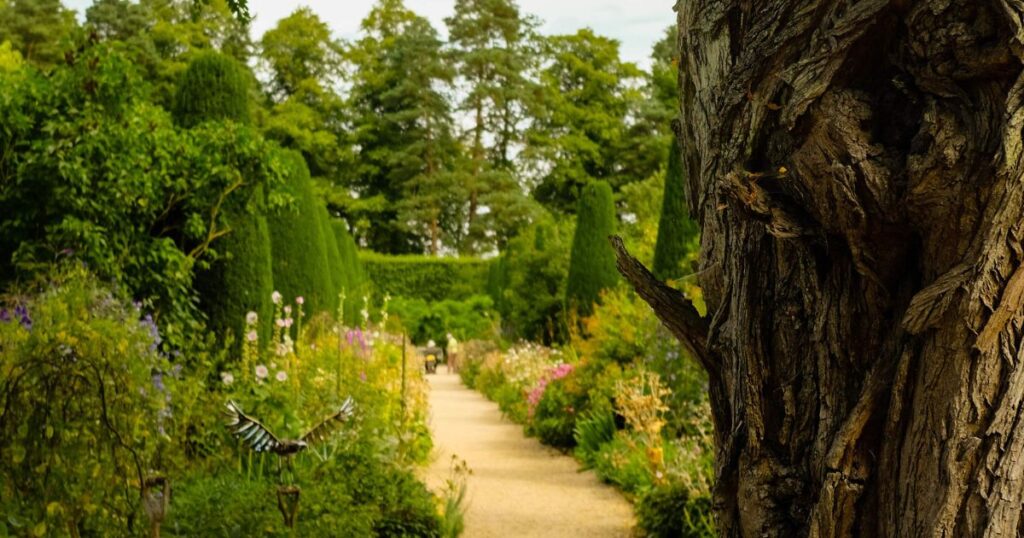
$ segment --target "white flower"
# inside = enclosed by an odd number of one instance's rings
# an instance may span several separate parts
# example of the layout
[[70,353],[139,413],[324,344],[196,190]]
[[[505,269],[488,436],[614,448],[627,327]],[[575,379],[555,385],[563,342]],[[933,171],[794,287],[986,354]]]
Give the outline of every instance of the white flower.
[[256,312],[252,311],[251,311],[247,313],[246,318],[246,323],[249,325],[254,325],[256,324],[258,320],[258,316]]
[[272,300],[274,304],[280,304],[282,300],[282,296],[278,291],[274,291],[272,294]]
[[287,373],[283,370],[279,371],[278,371],[275,377],[277,381],[282,382],[286,381],[288,376],[287,377]]
[[286,326],[285,321],[284,319],[279,318],[275,320],[275,322],[277,326],[282,328]]
[[303,296],[299,296],[295,298],[295,302],[300,305],[304,304],[304,300]]
[[293,319],[289,318],[287,318],[284,320],[284,327],[291,327],[293,323]]
[[253,330],[247,333],[246,337],[249,342],[254,342],[258,339],[258,335],[257,331]]
[[269,372],[266,366],[262,365],[257,365],[255,368],[255,373],[258,379],[264,379],[268,376]]
[[221,377],[223,384],[227,385],[231,385],[233,383],[234,379],[233,375],[231,373],[227,372],[222,372]]
[[276,369],[277,367],[276,363],[272,362],[269,365],[270,368],[272,369]]
[[283,309],[284,313],[289,314],[292,312],[292,308],[290,305],[286,305]]

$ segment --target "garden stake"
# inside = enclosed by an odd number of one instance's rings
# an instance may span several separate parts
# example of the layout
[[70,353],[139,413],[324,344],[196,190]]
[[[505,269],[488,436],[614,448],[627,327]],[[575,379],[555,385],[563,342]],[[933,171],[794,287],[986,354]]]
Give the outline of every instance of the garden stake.
[[289,528],[293,528],[298,514],[301,491],[299,487],[295,485],[286,486],[282,485],[277,488],[277,495],[278,507],[283,517],[285,526]]

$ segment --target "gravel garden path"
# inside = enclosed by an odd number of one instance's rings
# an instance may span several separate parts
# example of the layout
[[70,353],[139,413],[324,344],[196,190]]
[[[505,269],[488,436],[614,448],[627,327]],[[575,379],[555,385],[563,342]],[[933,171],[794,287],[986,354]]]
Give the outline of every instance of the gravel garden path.
[[496,404],[462,385],[458,376],[445,373],[442,366],[436,375],[427,376],[430,383],[431,424],[436,454],[434,462],[426,471],[426,480],[435,491],[439,491],[448,476],[452,453],[467,461],[472,473],[468,482],[465,538],[514,537],[630,537],[633,517],[630,505],[616,490],[600,482],[592,472],[582,472],[574,459],[523,435],[522,427],[503,418]]

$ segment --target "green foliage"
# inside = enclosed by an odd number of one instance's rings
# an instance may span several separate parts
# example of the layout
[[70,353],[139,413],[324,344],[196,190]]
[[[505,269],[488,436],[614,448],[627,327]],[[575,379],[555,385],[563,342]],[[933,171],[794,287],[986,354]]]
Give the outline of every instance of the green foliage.
[[567,449],[575,446],[574,431],[576,427],[577,410],[582,401],[569,391],[566,386],[570,382],[560,378],[547,384],[542,397],[535,410],[527,431],[537,436],[542,443],[558,448]]
[[387,255],[370,252],[361,252],[359,256],[371,284],[375,296],[380,297],[387,293],[394,297],[418,298],[430,301],[440,301],[445,299],[460,300],[485,293],[490,261],[477,258],[445,258],[411,255]]
[[342,290],[345,298],[344,305],[344,323],[350,326],[357,326],[361,321],[360,310],[363,306],[363,296],[367,294],[369,285],[366,274],[359,256],[359,250],[344,221],[335,218],[331,223],[341,259],[343,275],[342,282]]
[[639,535],[648,538],[709,538],[717,536],[711,514],[712,505],[710,496],[706,494],[695,495],[689,488],[680,483],[671,483],[655,487],[641,496],[636,506],[637,524]]
[[596,181],[585,186],[581,194],[577,213],[578,219],[573,243],[566,290],[566,303],[581,316],[587,316],[592,310],[594,304],[600,302],[600,292],[616,285],[620,281],[615,264],[615,255],[607,238],[614,233],[616,217],[611,188],[606,182]]
[[281,98],[300,94],[311,86],[327,89],[334,84],[341,73],[341,45],[333,40],[329,26],[307,7],[300,7],[291,14],[278,21],[275,27],[264,33],[260,43],[263,57],[271,71],[271,92]]
[[73,64],[56,67],[48,77],[25,68],[15,76],[0,76],[0,146],[12,148],[0,157],[0,280],[29,276],[45,269],[55,257],[72,256],[85,262],[100,277],[120,283],[135,299],[151,301],[166,338],[177,344],[196,328],[197,313],[192,283],[194,266],[205,263],[227,228],[228,214],[244,205],[255,187],[263,184],[271,200],[279,200],[279,172],[269,144],[253,129],[242,125],[211,122],[187,131],[176,129],[165,112],[143,101],[144,88],[126,58],[100,45],[82,50]]
[[313,313],[333,309],[337,294],[331,283],[327,245],[320,222],[321,204],[315,195],[307,166],[300,153],[291,150],[280,151],[280,158],[286,171],[286,190],[294,200],[294,205],[277,210],[268,216],[273,257],[273,281],[276,289],[288,300],[301,296],[305,298],[307,311]]
[[635,495],[651,488],[655,482],[645,444],[639,437],[629,432],[620,430],[614,437],[612,441],[603,445],[601,450],[597,453],[593,459],[594,470],[601,479],[614,485],[625,492]]
[[249,92],[249,83],[251,76],[241,64],[226,55],[211,51],[204,51],[193,56],[179,82],[175,101],[174,116],[177,123],[186,127],[192,127],[205,121],[216,120],[230,120],[244,124],[250,122]]
[[659,279],[679,278],[684,271],[682,265],[697,248],[696,244],[699,239],[699,231],[695,223],[690,217],[687,207],[686,186],[686,178],[681,161],[682,155],[677,141],[673,138],[670,143],[670,150],[665,179],[663,202],[654,257],[653,272]]
[[67,8],[58,0],[12,0],[0,4],[0,44],[8,40],[26,61],[45,69],[51,68],[64,61],[64,51],[74,49],[72,39],[78,29],[74,11]]
[[624,184],[649,177],[658,168],[660,154],[655,152],[653,164],[648,156],[652,152],[639,150],[650,138],[658,136],[656,126],[626,119],[636,115],[646,97],[634,84],[641,74],[636,65],[620,60],[618,41],[594,34],[591,29],[582,29],[574,34],[551,36],[544,40],[545,65],[540,74],[536,100],[532,103],[531,110],[534,119],[528,131],[524,157],[536,169],[545,170],[533,194],[538,200],[561,212],[571,212],[583,187],[595,180],[605,180],[617,190]]
[[502,317],[505,335],[513,339],[526,339],[549,344],[565,341],[567,334],[564,318],[565,288],[569,265],[569,242],[572,232],[571,223],[558,223],[541,221],[511,240],[506,250],[498,260],[492,264],[488,280],[488,293],[496,298],[496,305]]
[[355,161],[348,178],[349,186],[357,192],[361,203],[351,205],[345,214],[355,226],[354,233],[375,251],[403,254],[438,251],[441,242],[450,245],[459,244],[463,221],[460,213],[465,196],[460,196],[461,182],[453,171],[459,152],[454,138],[450,104],[443,90],[453,82],[454,72],[442,51],[442,44],[435,30],[426,19],[410,11],[398,0],[387,0],[377,4],[362,23],[363,37],[350,47],[348,55],[355,68],[349,105],[353,118]]
[[446,335],[450,333],[458,340],[462,341],[492,337],[498,320],[493,308],[493,303],[488,296],[476,295],[461,301],[448,299],[440,301],[428,301],[416,298],[397,297],[390,304],[389,310],[400,319],[413,344],[422,345],[431,340],[444,345],[447,339]]
[[331,218],[326,207],[320,202],[317,219],[325,245],[328,263],[331,293],[329,297],[329,305],[325,307],[332,312],[336,311],[338,306],[338,294],[347,287],[347,277],[345,273],[344,264],[337,239],[334,234],[334,229],[331,224]]
[[0,530],[18,535],[47,535],[71,528],[83,535],[122,535],[138,517],[140,483],[156,462],[156,457],[174,423],[173,406],[187,405],[171,396],[177,384],[176,369],[160,351],[161,337],[151,317],[140,319],[141,313],[80,268],[62,270],[52,281],[44,282],[45,291],[0,305],[0,398],[4,403],[0,421],[0,514],[4,514]]
[[595,458],[605,444],[611,442],[617,429],[613,412],[608,406],[601,406],[589,410],[581,415],[577,421],[573,434],[576,445],[575,454],[587,467],[594,466]]
[[197,272],[195,287],[200,296],[200,306],[207,315],[209,328],[220,335],[232,334],[236,342],[240,342],[244,334],[244,318],[249,311],[257,312],[264,334],[271,321],[273,309],[271,295],[274,290],[272,257],[270,235],[266,219],[258,209],[263,190],[257,190],[248,211],[235,212],[228,224],[232,232],[219,241],[218,252],[222,257],[212,263],[207,270]]

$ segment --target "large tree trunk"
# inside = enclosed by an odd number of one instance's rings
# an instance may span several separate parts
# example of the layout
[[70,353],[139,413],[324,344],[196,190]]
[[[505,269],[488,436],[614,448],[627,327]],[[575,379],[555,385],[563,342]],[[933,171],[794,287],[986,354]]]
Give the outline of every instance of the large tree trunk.
[[708,370],[717,444],[715,504],[723,536],[1024,536],[1024,431],[1021,427],[1024,392],[1024,245],[1024,174],[1022,168],[1024,2],[1013,0],[686,0],[679,3],[684,161],[688,171],[691,209],[703,229],[700,278],[709,312],[702,318],[680,295],[655,280],[618,245],[620,270]]

